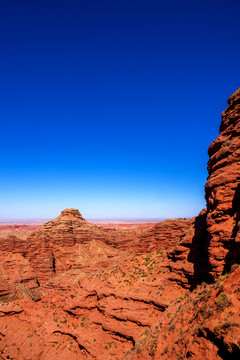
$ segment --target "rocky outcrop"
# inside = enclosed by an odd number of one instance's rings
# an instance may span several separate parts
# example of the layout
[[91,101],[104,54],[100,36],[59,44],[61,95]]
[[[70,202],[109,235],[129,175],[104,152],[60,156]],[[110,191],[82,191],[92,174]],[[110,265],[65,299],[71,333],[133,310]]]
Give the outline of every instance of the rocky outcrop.
[[240,326],[239,308],[240,271],[238,267],[228,276],[223,277],[214,283],[208,285],[204,283],[191,292],[183,289],[176,284],[168,281],[169,271],[165,265],[167,260],[165,251],[159,251],[127,260],[120,265],[97,272],[78,281],[68,291],[49,296],[36,303],[23,300],[0,306],[0,353],[3,359],[50,359],[54,358],[69,359],[95,359],[99,360],[116,359],[134,360],[167,359],[188,359],[199,360],[205,358],[211,360],[238,359],[240,354],[239,330]]
[[222,121],[220,127],[220,136],[209,146],[209,157],[208,168],[209,176],[205,187],[206,191],[207,209],[207,229],[209,241],[209,260],[211,268],[211,273],[213,277],[229,270],[232,264],[240,262],[240,88],[228,100],[228,107],[222,114]]
[[188,359],[199,360],[203,359],[214,360],[228,359],[235,360],[239,359],[240,353],[240,341],[239,337],[240,321],[239,311],[240,303],[239,293],[240,285],[240,269],[239,267],[228,276],[224,276],[213,284],[208,285],[204,283],[193,291],[175,299],[174,303],[166,310],[160,320],[157,320],[144,342],[140,338],[131,351],[125,354],[124,360],[177,359]]
[[8,301],[15,298],[22,298],[29,299],[36,298],[36,291],[35,291],[38,287],[36,276],[32,268],[29,263],[29,261],[20,254],[16,253],[6,252],[1,252],[0,255],[0,301]]
[[[13,303],[0,307],[0,333],[2,337],[0,344],[3,359],[12,358],[30,359],[34,358],[47,360],[53,358],[68,359],[96,359],[100,360],[113,359],[120,359],[129,351],[134,348],[139,341],[146,341],[151,329],[157,321],[159,321],[176,297],[182,298],[187,292],[175,283],[170,283],[168,279],[169,271],[166,265],[167,258],[165,251],[158,251],[148,254],[126,259],[118,264],[103,270],[96,271],[76,281],[76,277],[68,291],[58,291],[52,292],[51,296],[46,296],[38,303],[20,301],[17,305]],[[65,279],[59,276],[63,288]]]
[[64,209],[61,213],[57,218],[44,224],[38,231],[34,233],[29,237],[28,242],[31,243],[32,239],[36,239],[40,244],[42,239],[47,239],[49,245],[58,246],[72,246],[77,243],[85,243],[92,239],[93,232],[95,232],[95,236],[96,238],[99,232],[99,227],[93,224],[90,224],[85,220],[77,209]]
[[14,253],[18,253],[22,255],[24,255],[26,251],[27,247],[27,243],[26,240],[20,238],[14,235],[8,235],[8,236],[1,238],[0,236],[0,252],[4,251],[5,252]]
[[[86,271],[93,270],[93,266],[98,264],[99,268],[108,266],[114,263],[122,253],[136,255],[155,250],[166,249],[178,242],[185,232],[192,220],[177,219],[160,222],[150,229],[146,228],[137,227],[122,229],[112,229],[104,228],[88,222],[84,219],[77,209],[65,209],[57,218],[45,224],[36,232],[31,235],[27,241],[28,245],[26,255],[37,275],[40,282],[45,281],[53,276],[72,269],[81,269]],[[98,263],[96,255],[99,254]],[[81,255],[85,252],[86,256]],[[117,249],[118,255],[115,254]]]
[[[57,218],[45,224],[36,232],[31,235],[28,239],[28,247],[26,255],[35,271],[40,282],[50,279],[53,276],[72,269],[92,269],[97,263],[100,268],[111,264],[113,259],[116,254],[117,238],[122,238],[116,231],[102,228],[85,220],[77,209],[65,209]],[[123,234],[123,237],[128,238],[128,234]],[[114,248],[109,244],[116,244]]]
[[166,250],[176,245],[185,234],[189,227],[192,222],[192,219],[183,219],[170,219],[157,223],[155,226],[145,230],[141,235],[139,245],[140,251],[144,252],[157,250],[162,249]]
[[20,239],[16,236],[10,235],[5,238],[0,238],[0,300],[5,301],[16,298],[33,298],[34,296],[32,290],[36,289],[38,286],[36,275],[33,270],[29,262],[25,257],[27,247],[27,243],[25,239]]

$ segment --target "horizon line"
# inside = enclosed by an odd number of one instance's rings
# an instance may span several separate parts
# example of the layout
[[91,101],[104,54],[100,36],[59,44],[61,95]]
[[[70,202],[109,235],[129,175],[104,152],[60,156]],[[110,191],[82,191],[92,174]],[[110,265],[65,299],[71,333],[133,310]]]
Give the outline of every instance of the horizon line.
[[[157,222],[165,220],[169,218],[147,217],[118,217],[120,218],[117,217],[113,218],[87,218],[84,220],[91,222],[142,222]],[[29,219],[0,219],[0,225],[32,225],[43,224],[49,221],[51,221],[55,219],[55,218],[42,219],[36,218],[31,219],[27,218]]]

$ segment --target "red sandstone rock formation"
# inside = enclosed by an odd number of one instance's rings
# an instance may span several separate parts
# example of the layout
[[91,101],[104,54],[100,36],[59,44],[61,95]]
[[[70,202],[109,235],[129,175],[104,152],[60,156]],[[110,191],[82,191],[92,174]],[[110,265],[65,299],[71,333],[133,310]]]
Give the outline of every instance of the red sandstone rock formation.
[[[118,250],[118,255],[126,256],[130,253],[135,254],[145,253],[154,250],[169,248],[181,238],[188,227],[191,221],[182,219],[168,220],[159,223],[149,230],[148,228],[137,227],[122,229],[120,228],[116,229],[103,228],[94,224],[87,222],[76,209],[65,209],[57,218],[45,224],[28,238],[27,245],[26,255],[35,271],[40,282],[47,280],[53,276],[72,269],[85,269],[86,271],[93,270],[93,264],[99,267],[109,266],[118,259],[116,250]],[[80,255],[84,252],[90,256]],[[96,254],[98,254],[98,262],[96,262],[97,258]]]
[[209,176],[206,184],[207,216],[207,228],[209,239],[209,254],[211,269],[211,274],[215,276],[229,270],[232,264],[240,262],[240,188],[240,88],[228,100],[228,107],[222,114],[222,122],[220,126],[220,135],[209,147],[209,158],[208,166]]
[[124,360],[140,360],[161,359],[165,360],[172,359],[215,360],[228,359],[235,360],[239,359],[240,353],[240,317],[239,315],[240,303],[239,293],[240,289],[240,266],[234,272],[227,277],[223,277],[213,284],[198,286],[193,292],[187,293],[184,296],[176,298],[174,303],[165,311],[163,316],[151,328],[147,338],[141,339],[135,344],[135,348],[125,355]]
[[6,301],[10,298],[32,298],[36,295],[30,290],[36,289],[38,286],[36,275],[33,270],[28,260],[24,256],[26,249],[26,240],[20,239],[14,235],[10,235],[5,238],[0,238],[0,299]]
[[[110,265],[116,255],[116,249],[109,244],[117,244],[118,232],[109,230],[87,222],[76,209],[65,209],[57,218],[45,224],[36,232],[31,235],[28,239],[28,246],[26,256],[29,260],[37,275],[40,282],[48,279],[57,274],[73,269],[91,268],[98,263],[99,267]],[[130,235],[123,233],[122,238],[127,238],[131,237],[131,232]]]
[[[68,291],[62,291],[57,294],[52,291],[51,296],[47,296],[37,303],[21,301],[17,304],[13,303],[0,307],[0,314],[2,318],[0,324],[0,334],[2,334],[1,348],[3,358],[12,357],[26,359],[50,359],[56,357],[64,360],[68,355],[73,359],[121,359],[127,351],[131,350],[143,336],[146,337],[151,328],[176,298],[184,295],[187,292],[176,284],[169,283],[168,279],[169,271],[166,265],[167,258],[164,250],[124,260],[122,263],[94,273],[83,278],[72,284]],[[65,279],[60,276],[63,288]],[[15,332],[14,338],[10,335]],[[24,341],[25,347],[21,346]]]

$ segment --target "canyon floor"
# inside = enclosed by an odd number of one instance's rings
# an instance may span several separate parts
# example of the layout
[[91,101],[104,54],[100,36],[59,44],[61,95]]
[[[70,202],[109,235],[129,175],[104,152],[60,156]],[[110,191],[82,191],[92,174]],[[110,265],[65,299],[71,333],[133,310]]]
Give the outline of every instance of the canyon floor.
[[66,209],[55,219],[42,224],[1,225],[0,231],[0,359],[22,360],[89,359],[105,360],[192,359],[201,360],[240,359],[240,164],[240,88],[229,98],[227,109],[223,112],[219,136],[209,147],[208,177],[205,187],[206,207],[197,216],[190,219],[170,219],[154,223],[125,223],[100,224],[86,221],[77,209]]

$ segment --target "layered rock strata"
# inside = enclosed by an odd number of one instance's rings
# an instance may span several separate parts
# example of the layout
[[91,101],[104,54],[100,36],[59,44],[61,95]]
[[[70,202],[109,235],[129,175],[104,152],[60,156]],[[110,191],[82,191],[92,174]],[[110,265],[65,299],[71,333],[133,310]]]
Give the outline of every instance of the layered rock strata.
[[[96,259],[96,254],[101,254],[98,259],[98,267],[110,266],[116,259],[116,249],[119,255],[123,253],[142,254],[153,250],[166,249],[170,247],[181,238],[190,224],[191,220],[178,219],[172,220],[168,220],[158,223],[153,227],[149,229],[139,228],[118,230],[104,228],[88,222],[84,219],[77,209],[65,209],[57,218],[45,224],[28,238],[27,243],[26,257],[30,262],[36,273],[40,282],[48,279],[57,274],[73,269],[89,269],[93,270],[92,266]],[[95,254],[93,249],[90,251],[91,246],[95,249]],[[81,255],[85,252],[86,256]],[[88,253],[92,255],[87,256]]]
[[211,268],[210,274],[215,277],[230,269],[231,265],[240,262],[240,165],[240,88],[228,100],[228,106],[222,114],[222,121],[220,127],[220,134],[217,139],[213,141],[209,148],[209,157],[208,168],[209,176],[205,187],[206,191],[207,209],[207,228],[209,244],[209,260]]

